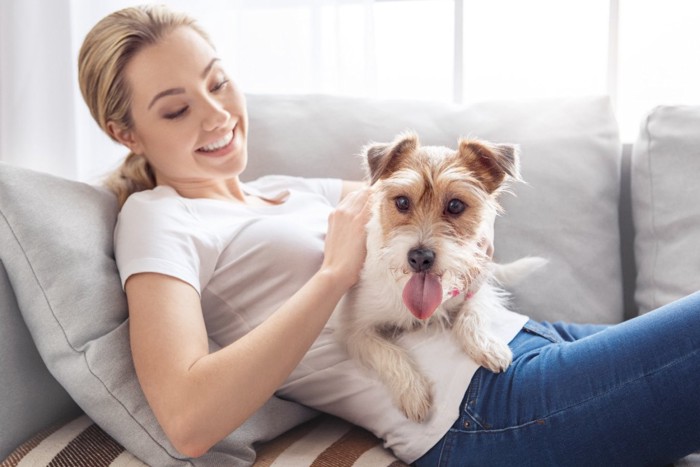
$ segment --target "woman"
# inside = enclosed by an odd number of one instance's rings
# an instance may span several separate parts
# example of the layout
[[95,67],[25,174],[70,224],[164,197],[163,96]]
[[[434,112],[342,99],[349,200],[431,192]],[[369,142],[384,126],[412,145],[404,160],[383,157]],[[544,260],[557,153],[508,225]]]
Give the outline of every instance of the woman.
[[[424,424],[409,423],[392,404],[385,389],[348,359],[333,339],[332,311],[344,293],[356,282],[363,263],[368,192],[360,183],[270,176],[246,185],[238,179],[246,165],[248,120],[243,95],[230,79],[205,33],[189,18],[158,6],[125,9],[101,20],[86,37],[79,58],[81,91],[96,121],[108,135],[132,151],[109,183],[123,204],[115,234],[116,257],[128,300],[133,357],[139,381],[158,420],[175,448],[189,456],[199,456],[241,424],[275,392],[346,418],[375,432],[403,460],[421,465],[636,465],[668,463],[700,448],[700,406],[694,392],[700,381],[700,294],[614,327],[535,323],[516,313],[497,324],[501,338],[510,343],[515,358],[509,370],[498,375],[478,368],[447,339],[434,338],[420,344],[423,364],[436,382],[435,411]],[[220,351],[209,352],[209,337],[222,346]]]

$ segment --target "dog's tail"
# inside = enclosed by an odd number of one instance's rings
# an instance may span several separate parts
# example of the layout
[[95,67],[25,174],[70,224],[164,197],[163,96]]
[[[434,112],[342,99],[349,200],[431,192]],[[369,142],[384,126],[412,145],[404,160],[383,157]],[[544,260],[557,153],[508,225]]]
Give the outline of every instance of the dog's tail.
[[548,263],[547,259],[540,257],[533,256],[531,257],[524,257],[509,263],[502,264],[494,263],[492,271],[494,279],[502,286],[506,287],[515,285],[523,279],[543,267]]

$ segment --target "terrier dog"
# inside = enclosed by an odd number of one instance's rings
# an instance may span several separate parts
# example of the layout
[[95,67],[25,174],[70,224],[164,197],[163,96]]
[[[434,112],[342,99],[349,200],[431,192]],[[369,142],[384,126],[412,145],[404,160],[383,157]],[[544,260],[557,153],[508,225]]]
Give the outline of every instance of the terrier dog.
[[367,226],[367,258],[358,283],[344,297],[339,315],[339,335],[350,356],[375,371],[391,392],[395,402],[408,418],[417,422],[425,420],[430,411],[432,400],[431,383],[420,372],[408,352],[395,342],[399,335],[435,324],[449,328],[465,352],[479,364],[494,372],[504,371],[511,364],[512,356],[509,346],[492,336],[487,328],[487,315],[496,308],[507,307],[507,296],[495,278],[501,269],[510,268],[510,276],[535,265],[496,265],[486,253],[482,243],[500,207],[497,199],[509,180],[519,180],[519,160],[516,148],[511,145],[498,145],[476,140],[460,140],[458,149],[421,145],[416,134],[404,133],[389,144],[375,144],[364,149],[363,153],[372,189],[372,214]]

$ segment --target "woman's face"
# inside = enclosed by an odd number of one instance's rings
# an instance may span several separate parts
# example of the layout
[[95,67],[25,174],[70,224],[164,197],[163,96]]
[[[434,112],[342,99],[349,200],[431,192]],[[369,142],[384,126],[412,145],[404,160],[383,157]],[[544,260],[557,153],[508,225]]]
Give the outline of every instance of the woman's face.
[[132,93],[131,112],[134,127],[128,130],[112,128],[114,135],[137,154],[143,154],[155,172],[157,183],[180,188],[201,186],[237,175],[245,168],[247,160],[246,138],[247,134],[247,116],[244,96],[227,76],[213,48],[195,31],[188,27],[180,27],[169,34],[157,44],[142,49],[130,60],[124,72]]

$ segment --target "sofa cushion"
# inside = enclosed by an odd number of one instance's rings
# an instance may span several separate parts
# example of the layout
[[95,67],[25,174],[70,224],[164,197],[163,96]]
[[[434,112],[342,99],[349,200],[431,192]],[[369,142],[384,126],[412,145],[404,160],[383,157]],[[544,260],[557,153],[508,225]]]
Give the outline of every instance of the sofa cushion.
[[306,176],[331,176],[352,179],[363,178],[358,155],[366,143],[392,141],[397,133],[409,129],[417,131],[423,144],[456,147],[459,137],[475,137],[502,143],[517,143],[521,149],[522,174],[526,182],[513,185],[514,196],[504,196],[505,214],[496,221],[496,260],[506,263],[522,256],[539,255],[550,260],[549,266],[512,288],[516,309],[537,319],[616,323],[624,318],[618,213],[620,190],[621,147],[615,118],[607,98],[556,99],[518,102],[487,102],[466,106],[436,103],[312,96],[288,96],[248,95],[250,119],[249,162],[244,179],[272,173]]
[[635,256],[638,273],[635,299],[640,312],[644,313],[698,290],[698,275],[700,263],[700,250],[697,243],[700,238],[700,184],[697,180],[700,168],[700,106],[661,106],[652,110],[643,121],[638,138],[634,145],[632,159],[631,185],[635,234]]
[[2,386],[0,403],[0,460],[27,438],[38,430],[57,420],[75,416],[80,410],[65,391],[51,375],[42,361],[19,311],[16,300],[4,267],[0,264],[0,375],[2,375]]
[[241,427],[201,458],[193,460],[185,459],[171,447],[150,410],[140,389],[131,360],[126,303],[113,257],[112,240],[117,208],[114,197],[106,191],[92,186],[6,165],[0,164],[0,259],[6,270],[23,318],[48,369],[83,410],[108,433],[131,452],[150,465],[177,465],[250,464],[254,459],[253,443],[271,439],[315,414],[310,410],[293,403],[274,398]]

